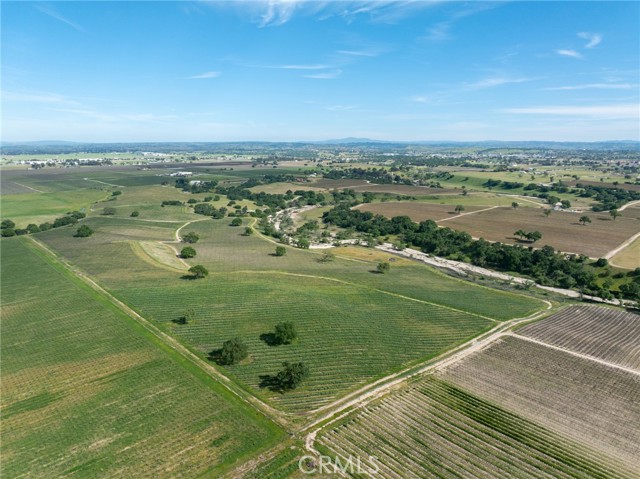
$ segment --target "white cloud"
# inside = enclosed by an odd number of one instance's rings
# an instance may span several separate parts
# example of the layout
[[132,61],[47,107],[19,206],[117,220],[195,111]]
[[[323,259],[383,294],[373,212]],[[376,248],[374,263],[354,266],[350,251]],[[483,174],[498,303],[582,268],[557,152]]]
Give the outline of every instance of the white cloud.
[[417,103],[430,103],[431,100],[430,97],[421,95],[417,95],[412,97],[409,100]]
[[341,75],[342,71],[342,70],[337,69],[332,71],[325,72],[312,74],[303,75],[301,76],[305,78],[318,79],[334,79]]
[[207,72],[189,77],[187,78],[190,79],[204,79],[215,78],[220,77],[221,73],[217,71],[210,71],[212,72]]
[[268,0],[266,7],[266,11],[262,14],[259,24],[261,27],[272,26],[280,26],[285,24],[292,18],[299,3],[302,3],[301,0]]
[[363,57],[373,57],[378,56],[379,53],[371,51],[366,51],[346,50],[339,50],[337,53],[344,55],[350,56]]
[[490,77],[492,78],[487,78],[474,83],[468,84],[466,86],[467,89],[474,90],[479,89],[490,88],[508,84],[521,83],[528,82],[534,80],[531,78],[518,78],[496,77]]
[[584,47],[590,49],[600,44],[602,40],[602,36],[599,34],[587,32],[581,32],[576,35],[581,38],[586,40],[589,42]]
[[311,64],[307,65],[283,65],[281,66],[267,67],[270,68],[291,69],[296,70],[322,70],[326,69],[331,68],[331,66],[322,64]]
[[559,49],[555,51],[558,55],[570,57],[578,59],[582,59],[582,55],[578,52],[574,50],[568,49]]
[[353,110],[359,107],[356,106],[358,105],[335,105],[331,106],[328,106],[324,108],[329,111],[339,112]]
[[502,110],[502,112],[509,113],[532,115],[572,116],[580,117],[601,118],[631,118],[640,120],[640,104],[617,104],[613,105],[581,106],[567,106],[563,105],[519,108],[514,108]]
[[638,88],[638,84],[620,83],[593,83],[595,84],[590,84],[567,86],[563,86],[546,88],[545,90],[558,91],[573,90],[596,89],[628,90]]

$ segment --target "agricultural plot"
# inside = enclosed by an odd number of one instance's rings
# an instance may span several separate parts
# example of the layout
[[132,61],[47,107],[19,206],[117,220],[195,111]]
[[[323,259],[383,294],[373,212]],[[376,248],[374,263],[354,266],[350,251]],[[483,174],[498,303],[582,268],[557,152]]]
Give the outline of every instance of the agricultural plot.
[[342,464],[349,456],[362,459],[362,470],[380,470],[373,477],[400,479],[438,477],[477,478],[481,477],[540,478],[632,478],[634,473],[611,458],[470,393],[461,388],[432,377],[428,377],[371,405],[342,421],[317,438],[316,447],[322,452],[331,456],[340,455]]
[[271,194],[285,194],[289,191],[295,191],[299,190],[310,191],[320,191],[321,189],[310,183],[309,184],[295,183],[272,183],[270,184],[260,185],[250,188],[251,191],[256,192],[263,192]]
[[[453,205],[445,205],[417,202],[390,202],[386,203],[371,203],[360,205],[355,208],[363,211],[367,211],[385,216],[391,218],[397,216],[409,216],[413,221],[420,222],[426,220],[432,220],[436,221],[451,218],[457,215]],[[465,207],[464,213],[480,210],[483,207],[475,206]]]
[[603,360],[621,366],[634,369],[640,372],[640,316],[619,310],[595,306],[572,306],[544,320],[527,325],[517,331],[518,335],[535,339],[548,344]]
[[399,185],[397,184],[373,184],[367,183],[363,185],[353,187],[353,189],[358,192],[387,193],[397,195],[422,196],[427,196],[453,194],[460,193],[460,190],[441,188],[432,188],[424,186]]
[[17,239],[2,240],[2,397],[1,401],[2,453],[1,477],[96,477],[163,478],[215,476],[281,439],[282,431],[199,370],[156,341],[143,329],[81,283],[26,240]]
[[43,193],[31,192],[22,194],[2,195],[2,217],[13,220],[18,228],[24,228],[30,223],[39,224],[54,220],[70,211],[78,211],[83,210],[88,212],[92,203],[105,199],[110,193],[99,188],[85,188],[87,189]]
[[[130,241],[171,240],[176,224],[101,218],[84,220],[97,232],[88,239],[71,239],[71,229],[63,228],[37,235],[48,245],[95,278],[111,292],[149,319],[154,320],[205,357],[228,339],[238,336],[249,346],[250,360],[226,370],[261,396],[289,411],[307,411],[325,404],[334,398],[375,378],[440,353],[486,330],[498,320],[527,315],[543,306],[539,301],[523,296],[495,291],[452,279],[419,265],[396,264],[388,275],[374,274],[376,261],[338,259],[328,263],[319,263],[320,254],[289,248],[285,257],[274,257],[275,245],[257,235],[243,236],[244,227],[231,227],[228,220],[203,219],[181,230],[198,232],[201,239],[195,246],[197,257],[186,262],[205,265],[211,273],[208,278],[196,281],[181,279],[182,273],[143,260],[131,246]],[[313,373],[300,389],[283,396],[261,386],[277,371],[284,360],[305,361]],[[300,341],[288,347],[272,347],[261,336],[272,332],[276,324],[285,320],[293,321],[301,333]],[[173,323],[191,307],[197,319],[185,326]]]
[[578,222],[583,213],[553,212],[546,218],[541,209],[529,208],[496,208],[471,215],[462,216],[447,221],[446,226],[467,232],[474,237],[506,243],[517,244],[519,240],[512,235],[516,230],[539,231],[543,234],[539,245],[549,245],[560,251],[584,254],[595,258],[604,256],[607,252],[615,248],[629,238],[640,231],[640,223],[635,219],[627,217],[619,217],[614,221],[607,213],[587,213],[592,222],[586,226]]
[[611,458],[608,463],[617,463],[631,471],[640,471],[640,404],[637,399],[640,395],[640,375],[620,370],[577,356],[516,337],[505,336],[492,344],[489,348],[474,354],[440,374],[442,379],[479,397],[526,419],[602,453]]

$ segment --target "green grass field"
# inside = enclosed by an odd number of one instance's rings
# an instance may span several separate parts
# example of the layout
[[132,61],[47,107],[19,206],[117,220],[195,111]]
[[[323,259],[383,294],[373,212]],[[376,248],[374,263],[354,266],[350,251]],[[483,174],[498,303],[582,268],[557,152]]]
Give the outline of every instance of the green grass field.
[[[244,227],[229,227],[229,219],[199,221],[188,226],[181,232],[196,231],[202,239],[194,246],[199,255],[189,263],[205,265],[212,273],[207,279],[196,281],[181,279],[181,274],[160,266],[155,268],[135,254],[127,240],[172,240],[176,223],[159,223],[97,217],[85,220],[96,232],[90,239],[71,239],[72,229],[59,229],[37,235],[50,246],[97,279],[108,289],[147,318],[154,320],[204,357],[228,339],[238,336],[249,346],[251,357],[246,363],[227,368],[227,372],[258,395],[287,411],[300,412],[312,410],[373,379],[434,356],[486,330],[500,320],[527,315],[543,306],[539,301],[518,295],[495,291],[452,279],[422,266],[403,263],[386,275],[374,274],[375,262],[341,259],[325,264],[318,262],[319,253],[289,248],[285,257],[272,256],[276,245],[256,235],[243,237]],[[284,360],[303,360],[313,370],[309,380],[298,390],[282,395],[260,386],[269,375],[274,375]],[[275,347],[267,345],[259,336],[272,332],[276,323],[286,320],[294,322],[301,333],[300,340],[291,346]],[[196,320],[187,326],[172,323],[189,308],[196,310]]]
[[2,241],[2,420],[2,459],[0,469],[1,477],[196,477],[204,474],[214,476],[281,439],[283,432],[263,416],[247,406],[201,371],[161,344],[103,298],[76,279],[27,240],[16,238]]

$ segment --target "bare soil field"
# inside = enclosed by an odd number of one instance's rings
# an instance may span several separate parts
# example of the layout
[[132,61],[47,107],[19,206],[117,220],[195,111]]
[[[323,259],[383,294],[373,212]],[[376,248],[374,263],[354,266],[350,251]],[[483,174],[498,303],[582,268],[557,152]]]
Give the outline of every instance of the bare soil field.
[[518,244],[519,240],[512,234],[521,228],[527,231],[540,231],[543,237],[535,246],[549,245],[560,251],[585,254],[591,257],[601,257],[640,231],[640,222],[636,219],[628,217],[619,217],[614,222],[607,213],[587,213],[592,222],[583,226],[578,220],[584,213],[554,212],[546,218],[540,208],[509,208],[501,207],[471,215],[461,215],[446,222],[446,226],[467,232],[475,237],[481,237],[487,240],[513,244]]
[[633,470],[640,470],[640,403],[637,399],[640,395],[640,376],[609,367],[593,361],[512,336],[505,336],[494,343],[488,348],[471,356],[442,373],[442,378],[484,399],[596,450],[603,452]]
[[620,213],[622,217],[633,218],[640,220],[640,205],[638,206],[632,206],[628,208],[627,208],[621,212]]
[[[416,202],[388,202],[386,203],[370,203],[359,205],[356,209],[363,211],[368,211],[388,217],[401,216],[408,216],[414,221],[419,222],[430,219],[436,221],[457,216],[454,210],[455,206],[451,205],[446,205]],[[471,212],[483,209],[481,206],[465,206],[465,213]]]
[[635,369],[640,372],[640,315],[619,310],[595,306],[571,306],[552,316],[543,320],[526,326],[518,330],[517,334],[535,339],[565,349],[601,359],[618,365]]
[[460,193],[461,190],[442,188],[433,188],[422,186],[398,185],[391,184],[387,185],[381,184],[367,184],[362,186],[354,187],[355,190],[360,192],[363,191],[378,193],[386,193],[398,195],[425,196]]

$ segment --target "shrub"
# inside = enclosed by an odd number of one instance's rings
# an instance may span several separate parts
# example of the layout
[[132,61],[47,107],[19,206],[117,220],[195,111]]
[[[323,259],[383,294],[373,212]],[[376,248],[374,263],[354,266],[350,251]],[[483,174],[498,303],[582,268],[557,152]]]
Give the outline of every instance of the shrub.
[[81,225],[77,230],[76,234],[73,236],[82,238],[83,237],[87,237],[91,236],[94,232],[89,226],[85,225]]
[[182,237],[182,241],[186,243],[190,243],[192,244],[196,243],[199,239],[199,235],[197,233],[193,232],[189,232]]
[[181,257],[186,259],[195,257],[196,255],[196,250],[192,247],[188,246],[183,248],[182,249],[180,255]]
[[139,211],[136,210],[132,212],[130,216],[133,217],[138,217],[140,215]]
[[279,257],[282,256],[284,256],[286,253],[286,248],[283,246],[277,246],[275,250],[275,255]]
[[242,224],[242,219],[237,217],[231,221],[230,226],[234,226],[234,227],[243,225]]

